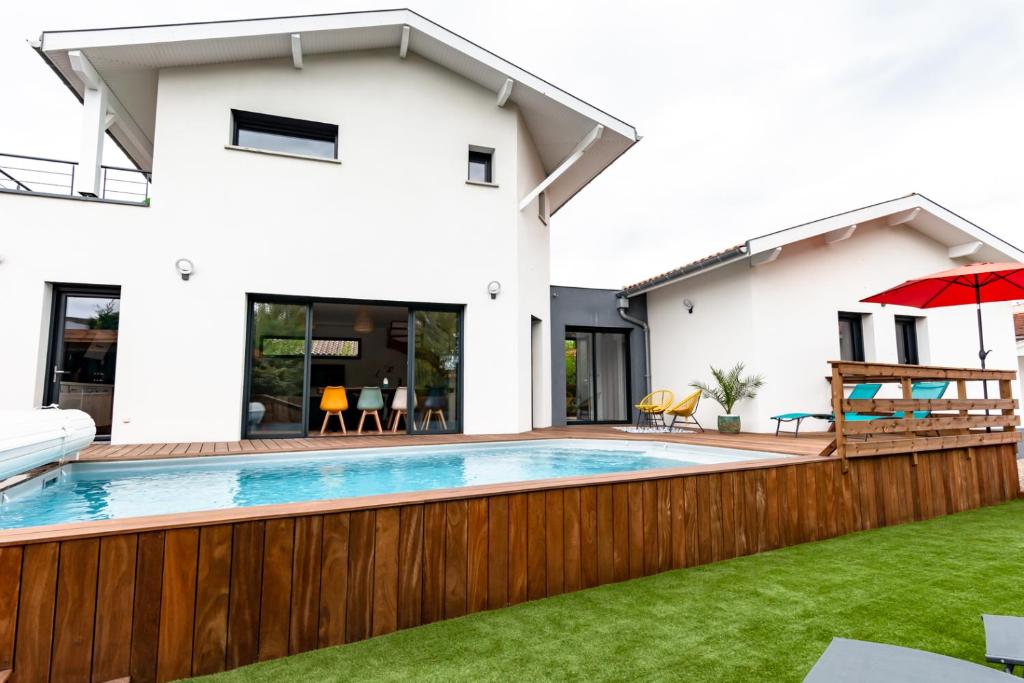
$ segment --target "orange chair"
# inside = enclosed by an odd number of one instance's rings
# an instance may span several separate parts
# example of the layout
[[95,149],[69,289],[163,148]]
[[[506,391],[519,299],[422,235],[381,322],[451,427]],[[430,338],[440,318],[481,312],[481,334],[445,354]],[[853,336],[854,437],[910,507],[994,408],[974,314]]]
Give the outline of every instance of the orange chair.
[[324,389],[320,404],[320,409],[326,413],[320,433],[321,435],[325,435],[329,419],[333,415],[337,416],[341,425],[342,434],[347,434],[346,426],[344,422],[343,413],[349,407],[346,389],[342,386],[334,387],[329,386]]

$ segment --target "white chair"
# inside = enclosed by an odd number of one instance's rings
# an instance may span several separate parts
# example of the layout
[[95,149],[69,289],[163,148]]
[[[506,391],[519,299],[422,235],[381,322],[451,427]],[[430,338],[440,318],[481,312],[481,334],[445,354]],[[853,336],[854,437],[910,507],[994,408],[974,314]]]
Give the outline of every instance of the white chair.
[[[399,420],[404,418],[408,428],[407,402],[408,388],[403,386],[397,389],[391,404],[391,415],[389,418],[389,428],[394,434],[398,429]],[[412,397],[413,408],[417,408],[417,399],[414,391]]]

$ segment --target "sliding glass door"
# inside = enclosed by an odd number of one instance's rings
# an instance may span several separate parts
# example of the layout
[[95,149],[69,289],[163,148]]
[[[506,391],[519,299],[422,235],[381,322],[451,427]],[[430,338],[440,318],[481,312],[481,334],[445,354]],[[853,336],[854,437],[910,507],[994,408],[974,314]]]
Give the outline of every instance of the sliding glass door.
[[410,431],[414,433],[461,432],[462,319],[459,311],[413,309],[410,313],[410,343],[411,347],[409,372],[412,379],[410,383],[414,390],[408,397],[410,415],[414,416]]
[[250,307],[249,385],[246,407],[247,436],[260,438],[300,437],[305,435],[306,385],[308,353],[309,304],[302,304],[252,301]]
[[[460,308],[363,301],[259,297],[251,298],[248,305],[248,338],[243,433],[246,438],[278,438],[341,434],[343,423],[354,434],[365,407],[371,421],[364,424],[375,434],[377,418],[388,433],[456,433],[462,431],[462,313]],[[322,403],[327,387],[343,387],[348,407],[328,415]]]
[[564,342],[566,378],[566,421],[572,423],[628,422],[629,410],[629,391],[628,338],[626,332],[577,328],[568,328]]

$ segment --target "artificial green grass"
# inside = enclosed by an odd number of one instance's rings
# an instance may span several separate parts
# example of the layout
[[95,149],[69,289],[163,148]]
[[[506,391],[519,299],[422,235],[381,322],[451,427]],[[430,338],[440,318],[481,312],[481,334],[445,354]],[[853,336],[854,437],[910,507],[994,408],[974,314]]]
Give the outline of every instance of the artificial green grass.
[[307,681],[662,680],[713,681],[759,680],[801,681],[834,635],[913,647],[984,663],[983,613],[1024,615],[1024,500],[1006,504],[917,523],[871,531],[606,586],[434,624],[356,643],[262,663],[204,679],[221,683],[297,680]]

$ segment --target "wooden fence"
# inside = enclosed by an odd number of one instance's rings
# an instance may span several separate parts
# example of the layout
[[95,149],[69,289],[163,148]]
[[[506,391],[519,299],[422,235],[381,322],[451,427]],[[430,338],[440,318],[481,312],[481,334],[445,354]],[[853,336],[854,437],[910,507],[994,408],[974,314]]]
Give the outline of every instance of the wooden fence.
[[847,462],[835,457],[793,458],[409,494],[119,520],[0,532],[0,669],[17,681],[161,681],[207,673],[575,590],[873,528],[933,517],[1015,498],[1018,488],[1013,445],[974,446],[972,459],[960,448],[927,451],[916,463],[909,453],[852,458]]
[[[951,448],[967,448],[969,458],[977,446],[1005,444],[1016,444],[1020,436],[1015,429],[1021,422],[1015,411],[1018,404],[1012,394],[1012,381],[1016,376],[1016,371],[954,368],[832,361],[831,391],[836,435],[836,451],[843,460],[850,457],[899,453],[916,453]],[[852,383],[880,383],[883,391],[887,384],[898,385],[900,397],[850,400],[844,397],[844,386]],[[955,391],[957,398],[914,399],[915,387],[919,382],[943,382],[949,384],[945,392]],[[969,383],[982,383],[981,397],[969,397]],[[990,382],[998,387],[999,398],[987,398]],[[851,413],[856,413],[862,419],[850,420]],[[863,420],[864,416],[877,416],[885,418]]]

